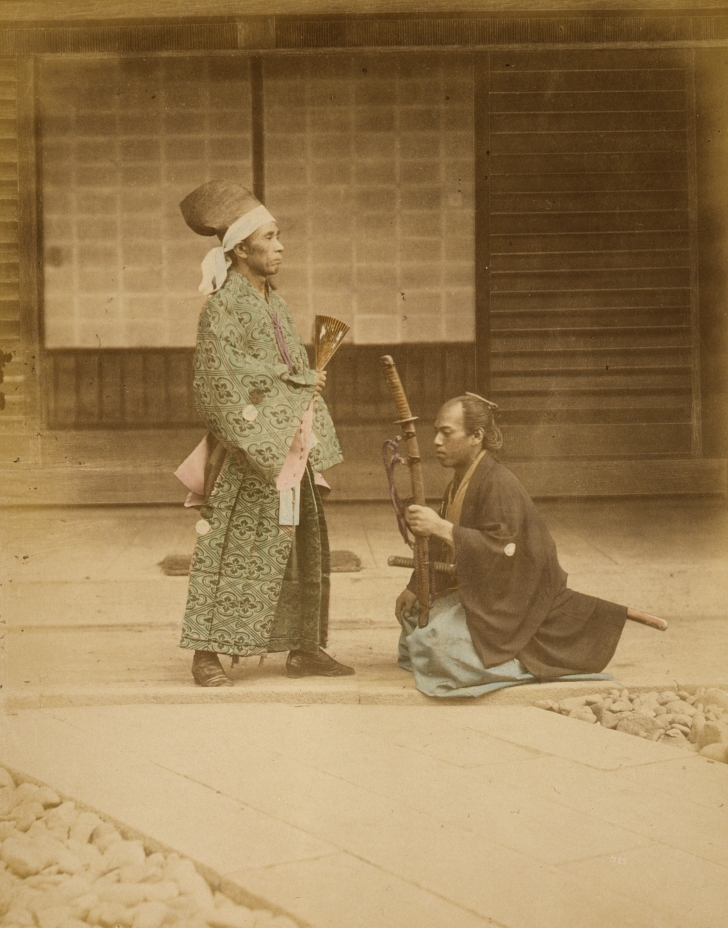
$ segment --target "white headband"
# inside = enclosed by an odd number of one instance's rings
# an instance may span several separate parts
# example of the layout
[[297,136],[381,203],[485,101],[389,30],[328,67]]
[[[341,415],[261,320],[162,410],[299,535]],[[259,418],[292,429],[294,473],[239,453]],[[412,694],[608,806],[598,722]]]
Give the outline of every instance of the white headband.
[[228,229],[224,237],[221,245],[210,250],[201,264],[203,277],[198,289],[207,296],[219,289],[225,282],[232,260],[227,254],[236,245],[245,239],[261,226],[271,221],[275,221],[273,217],[263,205],[259,205],[234,222]]

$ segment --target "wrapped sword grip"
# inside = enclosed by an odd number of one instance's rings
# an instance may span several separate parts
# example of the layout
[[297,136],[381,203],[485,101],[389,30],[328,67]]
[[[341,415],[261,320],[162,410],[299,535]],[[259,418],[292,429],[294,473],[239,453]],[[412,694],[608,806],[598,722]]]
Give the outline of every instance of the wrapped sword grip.
[[414,418],[412,415],[402,384],[393,359],[391,356],[383,356],[380,360],[383,370],[384,375],[389,387],[396,406],[400,420],[410,420]]

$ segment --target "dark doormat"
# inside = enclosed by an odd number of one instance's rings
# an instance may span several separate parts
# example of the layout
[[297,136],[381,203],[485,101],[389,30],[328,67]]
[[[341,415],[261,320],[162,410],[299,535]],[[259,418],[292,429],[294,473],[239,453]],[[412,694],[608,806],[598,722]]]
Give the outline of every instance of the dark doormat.
[[[330,572],[359,572],[361,568],[360,558],[353,552],[346,550],[333,550],[330,556]],[[187,555],[167,555],[159,565],[166,576],[184,576],[189,575],[190,570],[191,556]]]
[[353,552],[346,550],[335,550],[330,552],[330,572],[359,572],[361,569],[361,562],[359,557]]
[[167,555],[159,565],[166,576],[180,576],[189,575],[190,571],[191,559],[191,555]]

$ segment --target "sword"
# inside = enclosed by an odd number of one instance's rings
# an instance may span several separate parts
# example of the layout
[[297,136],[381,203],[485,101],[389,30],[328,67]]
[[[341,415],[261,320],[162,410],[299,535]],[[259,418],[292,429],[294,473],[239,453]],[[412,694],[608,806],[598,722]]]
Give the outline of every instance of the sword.
[[[648,614],[629,607],[627,611],[627,619],[661,631],[667,630],[668,626],[667,621],[659,617]],[[434,572],[453,577],[457,575],[456,565],[434,561],[429,565]],[[414,569],[415,561],[411,558],[399,556],[389,556],[388,565]]]
[[[396,406],[399,417],[397,424],[401,426],[403,438],[407,441],[407,461],[411,475],[413,502],[417,505],[425,506],[426,502],[422,474],[420,454],[414,424],[418,417],[412,415],[407,398],[396,368],[395,363],[391,356],[384,356],[380,359],[384,375]],[[418,622],[419,627],[426,627],[428,623],[431,597],[429,546],[428,538],[415,535],[414,550],[414,559],[417,587],[417,596],[420,608]]]

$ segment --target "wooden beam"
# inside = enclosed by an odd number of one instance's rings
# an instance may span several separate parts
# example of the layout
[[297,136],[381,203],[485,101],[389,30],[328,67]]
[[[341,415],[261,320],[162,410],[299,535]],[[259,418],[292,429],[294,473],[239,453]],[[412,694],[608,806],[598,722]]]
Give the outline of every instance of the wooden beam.
[[692,405],[692,452],[694,457],[698,458],[702,456],[702,416],[699,306],[699,251],[697,157],[695,63],[694,50],[685,50],[687,83],[686,96],[688,174],[688,201],[690,257],[690,301],[692,348],[691,355]]
[[264,98],[263,62],[261,57],[255,56],[250,59],[251,124],[252,132],[252,138],[251,142],[252,152],[253,193],[261,202],[265,203],[265,123]]
[[[513,464],[511,468],[533,498],[646,497],[682,495],[687,496],[726,496],[726,460],[703,459],[679,461],[538,462]],[[166,465],[140,466],[137,462],[119,466],[31,466],[0,463],[0,506],[40,505],[169,504],[182,505],[185,489],[171,473],[181,460],[179,455]],[[372,500],[382,501],[388,498],[385,475],[372,455],[371,460],[352,460],[332,470],[327,477],[333,489],[329,504],[339,501]],[[428,498],[434,502],[442,495],[449,472],[429,461],[423,468]]]
[[[16,22],[64,22],[157,19],[172,18],[176,20],[209,17],[240,17],[243,8],[246,16],[331,16],[362,14],[362,0],[245,0],[244,5],[238,0],[98,0],[2,0],[2,20]],[[629,10],[667,14],[690,9],[690,4],[680,0],[613,0],[600,5],[597,11],[593,0],[496,0],[492,2],[471,3],[472,15],[487,13],[505,15],[540,12],[564,15],[584,13],[594,16],[610,12],[622,13]],[[444,13],[453,16],[453,0],[370,0],[366,1],[367,14],[397,14],[401,16]],[[725,6],[721,0],[701,0],[692,7],[704,12]]]
[[475,218],[475,347],[477,392],[488,398],[490,391],[491,326],[490,313],[490,150],[490,52],[474,54],[474,110]]
[[39,202],[38,157],[39,135],[37,128],[36,87],[36,61],[32,58],[24,56],[17,59],[17,124],[18,168],[18,286],[22,366],[23,414],[23,427],[27,435],[29,456],[31,460],[37,459],[39,448],[35,437],[41,421],[41,393],[40,389],[41,347],[40,292],[42,273],[39,227]]
[[153,53],[247,49],[271,52],[325,49],[332,52],[363,48],[422,49],[484,49],[523,47],[580,48],[599,47],[692,47],[728,44],[728,17],[724,6],[682,10],[678,4],[641,0],[639,13],[631,3],[620,2],[619,9],[593,11],[578,2],[563,0],[561,7],[534,1],[527,12],[504,0],[497,9],[455,12],[438,3],[425,4],[425,10],[393,12],[391,2],[369,3],[365,15],[352,2],[290,5],[246,2],[242,15],[240,3],[185,4],[183,9],[169,4],[90,2],[74,6],[60,1],[27,5],[9,2],[0,5],[0,54],[43,53]]

